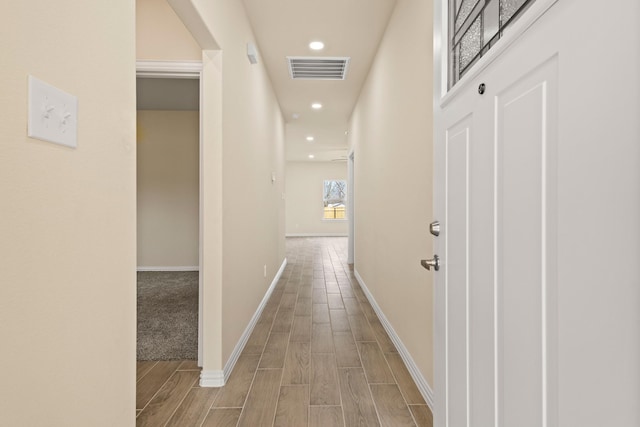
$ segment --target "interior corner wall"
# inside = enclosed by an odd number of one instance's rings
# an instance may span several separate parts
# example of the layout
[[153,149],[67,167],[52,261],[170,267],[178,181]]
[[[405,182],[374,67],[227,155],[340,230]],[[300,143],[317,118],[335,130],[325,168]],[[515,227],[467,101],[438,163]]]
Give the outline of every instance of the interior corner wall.
[[202,61],[202,49],[166,0],[136,0],[136,59],[141,60],[156,60],[160,61],[179,60],[187,60]]
[[398,2],[350,121],[350,141],[355,158],[355,268],[406,347],[426,380],[433,388],[433,300],[432,275],[420,266],[420,259],[431,257],[433,241],[427,227],[432,217],[432,16],[431,3],[420,0],[404,0]]
[[[135,242],[135,6],[133,0],[44,1],[0,1],[0,53],[2,60],[0,111],[0,332],[2,373],[0,383],[0,426],[131,426],[135,419],[135,349],[136,343]],[[78,98],[77,149],[27,137],[28,75],[36,77]]]
[[156,270],[187,269],[198,268],[199,262],[199,111],[158,111],[146,110],[137,112],[137,260],[139,268]]
[[[193,4],[205,24],[209,28],[221,51],[218,64],[221,71],[221,116],[220,129],[222,140],[221,155],[222,227],[221,346],[211,351],[220,351],[222,365],[228,361],[285,258],[284,227],[285,202],[283,198],[285,174],[284,170],[284,120],[264,64],[250,64],[246,55],[246,42],[257,44],[242,2],[223,0],[193,0]],[[222,366],[211,366],[206,359],[203,370],[217,370]],[[272,182],[272,173],[276,179]]]
[[333,179],[347,180],[347,162],[295,162],[291,161],[286,163],[286,236],[346,236],[348,232],[348,220],[323,220],[323,190],[324,180]]

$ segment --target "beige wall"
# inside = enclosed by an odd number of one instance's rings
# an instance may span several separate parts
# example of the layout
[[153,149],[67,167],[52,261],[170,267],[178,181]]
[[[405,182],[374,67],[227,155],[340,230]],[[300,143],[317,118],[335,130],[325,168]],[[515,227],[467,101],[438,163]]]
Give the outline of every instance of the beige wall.
[[[284,227],[285,201],[281,198],[284,191],[284,121],[267,73],[262,64],[251,65],[246,56],[246,42],[255,42],[242,2],[215,1],[207,3],[216,7],[204,19],[215,19],[215,38],[220,42],[223,53],[223,250],[223,330],[222,351],[223,361],[227,360],[284,260]],[[267,265],[267,277],[263,277],[263,265]],[[219,10],[225,18],[221,20],[215,10]],[[272,171],[277,178],[274,184],[271,180]]]
[[202,60],[202,53],[200,47],[166,0],[136,0],[136,57],[140,60]]
[[[220,307],[221,314],[215,308],[205,313],[205,336],[221,336],[221,343],[205,343],[204,371],[220,370],[226,363],[285,258],[284,243],[285,226],[284,219],[284,121],[269,79],[262,63],[251,65],[246,56],[246,42],[255,42],[242,2],[222,0],[193,0],[193,6],[198,15],[193,22],[187,20],[187,27],[203,22],[220,48],[220,52],[208,52],[205,56],[205,75],[212,75],[209,83],[205,82],[205,92],[211,95],[203,101],[204,132],[212,138],[211,144],[205,141],[204,156],[213,160],[212,167],[202,173],[209,182],[203,190],[205,194],[205,210],[211,205],[211,214],[206,217],[204,227],[205,252],[210,241],[212,253],[220,254],[220,268],[214,268],[216,255],[203,261],[207,269],[210,262],[212,267],[205,274],[205,306]],[[187,1],[177,0],[171,3],[183,12],[185,17],[193,17]],[[267,265],[267,276],[263,275],[263,265]],[[270,180],[273,172],[276,177],[275,184]]]
[[329,220],[323,220],[323,184],[326,179],[338,179],[347,180],[347,162],[286,162],[286,235],[347,235],[348,221],[344,220],[333,221]]
[[[135,422],[135,106],[134,2],[130,0],[98,1],[34,1],[0,1],[0,55],[2,59],[0,86],[0,267],[0,363],[3,367],[0,383],[0,426],[132,426]],[[27,138],[27,78],[30,74],[78,97],[78,145],[75,149]]]
[[[433,312],[432,275],[420,266],[420,260],[432,255],[432,239],[428,231],[428,224],[432,219],[432,16],[431,3],[418,0],[400,0],[397,5],[371,70],[351,119],[350,142],[355,150],[355,267],[430,385],[433,386]],[[379,207],[386,197],[397,207],[393,216]]]
[[199,111],[137,111],[137,261],[138,267],[146,268],[197,267],[199,263],[198,254],[199,210]]
[[[281,196],[284,189],[284,121],[263,64],[251,65],[246,56],[246,42],[255,41],[241,2],[217,1],[207,2],[209,13],[205,12],[205,20],[211,23],[223,51],[223,218],[223,333],[222,350],[223,361],[227,360],[284,259],[284,201]],[[271,182],[271,172],[276,173],[276,183]],[[267,265],[267,278],[263,277],[263,265]]]

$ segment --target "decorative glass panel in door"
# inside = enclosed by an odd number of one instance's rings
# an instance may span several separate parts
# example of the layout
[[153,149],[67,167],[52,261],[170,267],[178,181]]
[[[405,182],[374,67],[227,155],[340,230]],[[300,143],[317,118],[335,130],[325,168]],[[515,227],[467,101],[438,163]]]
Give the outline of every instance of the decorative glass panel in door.
[[507,27],[518,18],[523,11],[536,0],[449,0],[449,71],[448,88],[453,87],[458,81],[500,38]]

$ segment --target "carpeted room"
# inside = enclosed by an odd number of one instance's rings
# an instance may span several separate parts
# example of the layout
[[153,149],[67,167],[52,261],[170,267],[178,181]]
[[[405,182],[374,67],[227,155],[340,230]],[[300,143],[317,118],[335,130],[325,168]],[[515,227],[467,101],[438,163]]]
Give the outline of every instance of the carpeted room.
[[197,354],[198,290],[198,271],[176,272],[166,272],[150,271],[137,273],[137,360],[197,360]]
[[137,360],[197,360],[198,327],[199,195],[199,81],[187,79],[160,79],[138,78],[137,83],[137,218],[137,250],[138,262],[137,285]]

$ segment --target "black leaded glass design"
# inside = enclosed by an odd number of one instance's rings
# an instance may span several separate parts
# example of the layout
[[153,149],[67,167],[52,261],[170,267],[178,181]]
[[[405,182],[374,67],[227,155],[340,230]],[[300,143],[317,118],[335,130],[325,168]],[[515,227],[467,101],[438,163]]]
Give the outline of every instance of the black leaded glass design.
[[450,30],[449,73],[449,88],[453,87],[457,82],[473,65],[481,57],[491,48],[502,35],[504,30],[510,23],[515,21],[518,17],[534,0],[449,0],[449,26]]
[[455,2],[460,4],[457,7],[457,12],[455,20],[455,27],[457,31],[469,15],[470,15],[474,8],[480,0],[459,0]]

